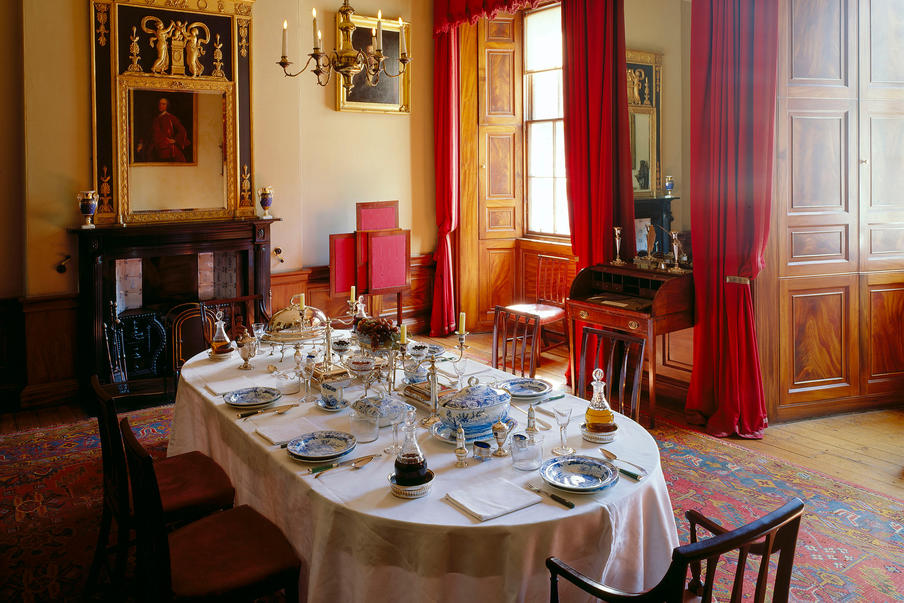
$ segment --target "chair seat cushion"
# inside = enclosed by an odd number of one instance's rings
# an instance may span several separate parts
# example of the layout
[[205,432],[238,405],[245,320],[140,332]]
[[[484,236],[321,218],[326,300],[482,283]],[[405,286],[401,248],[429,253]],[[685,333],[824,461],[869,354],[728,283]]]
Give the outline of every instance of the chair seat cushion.
[[173,592],[176,598],[214,598],[259,584],[277,589],[282,585],[271,582],[286,578],[287,573],[292,572],[297,576],[301,561],[278,527],[246,504],[233,509],[215,513],[169,533],[170,560]]
[[540,320],[540,324],[546,324],[565,319],[565,309],[556,306],[545,304],[515,304],[506,307],[510,310],[532,314],[538,316]]
[[154,467],[158,482],[163,510],[167,521],[196,518],[216,510],[228,508],[233,505],[235,490],[230,480],[223,469],[209,457],[197,450],[156,461]]

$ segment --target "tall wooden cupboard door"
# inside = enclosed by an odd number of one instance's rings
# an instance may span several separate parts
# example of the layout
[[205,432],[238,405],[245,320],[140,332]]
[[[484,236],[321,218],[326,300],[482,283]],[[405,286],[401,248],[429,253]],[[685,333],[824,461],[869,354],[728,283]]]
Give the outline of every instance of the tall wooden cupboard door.
[[766,268],[755,284],[760,345],[770,418],[783,420],[904,401],[904,185],[904,35],[904,2],[893,0],[781,0],[773,214]]

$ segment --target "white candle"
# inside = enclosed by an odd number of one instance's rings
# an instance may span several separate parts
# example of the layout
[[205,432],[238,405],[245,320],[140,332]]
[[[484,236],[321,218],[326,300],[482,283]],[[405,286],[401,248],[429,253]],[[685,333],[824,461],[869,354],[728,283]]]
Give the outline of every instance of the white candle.
[[372,46],[375,51],[377,47],[376,33],[376,30],[372,27]]
[[381,52],[383,47],[382,42],[382,10],[378,11],[377,36],[377,40],[376,49]]
[[287,20],[284,20],[283,24],[282,39],[282,57],[287,57],[287,26],[288,28]]
[[300,295],[300,307],[302,308],[306,307],[305,296],[304,292],[303,294],[302,292]]
[[466,331],[465,324],[466,326],[466,316],[465,312],[460,312],[459,316],[459,320],[458,333],[465,333]]
[[353,284],[350,288],[350,294],[349,299],[352,303],[356,301],[356,288]]
[[401,16],[398,21],[399,22],[400,40],[400,56],[404,56],[407,55],[407,47],[403,22]]
[[321,47],[319,46],[320,42],[318,36],[318,30],[319,30],[317,21],[316,8],[312,8],[313,26],[313,42],[315,46],[315,49],[319,49]]
[[322,37],[321,32],[319,29],[317,32],[317,49],[321,49],[323,48],[322,43]]
[[403,344],[407,344],[407,325],[403,324],[402,324],[400,328],[400,343]]

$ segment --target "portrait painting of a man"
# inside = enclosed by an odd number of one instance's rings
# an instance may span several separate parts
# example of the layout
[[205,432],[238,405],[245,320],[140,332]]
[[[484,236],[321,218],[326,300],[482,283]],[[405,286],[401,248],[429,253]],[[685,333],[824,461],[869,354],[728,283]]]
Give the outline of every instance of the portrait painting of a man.
[[197,117],[197,100],[194,93],[146,90],[133,90],[131,112],[132,164],[196,165],[197,161],[196,137]]

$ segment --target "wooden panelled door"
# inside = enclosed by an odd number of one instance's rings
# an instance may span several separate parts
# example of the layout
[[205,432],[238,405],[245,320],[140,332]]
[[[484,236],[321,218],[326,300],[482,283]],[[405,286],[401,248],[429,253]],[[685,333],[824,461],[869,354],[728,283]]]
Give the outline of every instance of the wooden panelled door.
[[770,418],[782,420],[884,404],[895,401],[888,392],[904,392],[904,240],[904,56],[904,40],[897,33],[904,24],[904,3],[896,0],[781,0],[778,97],[773,221],[767,267],[757,280],[757,313]]
[[[462,114],[461,168],[462,172],[459,287],[461,291],[462,309],[468,312],[469,330],[492,330],[494,306],[512,304],[516,298],[516,240],[523,235],[522,68],[522,20],[520,14],[503,14],[492,20],[483,19],[475,26],[463,26],[461,30]],[[469,176],[468,170],[476,172],[476,178]]]

